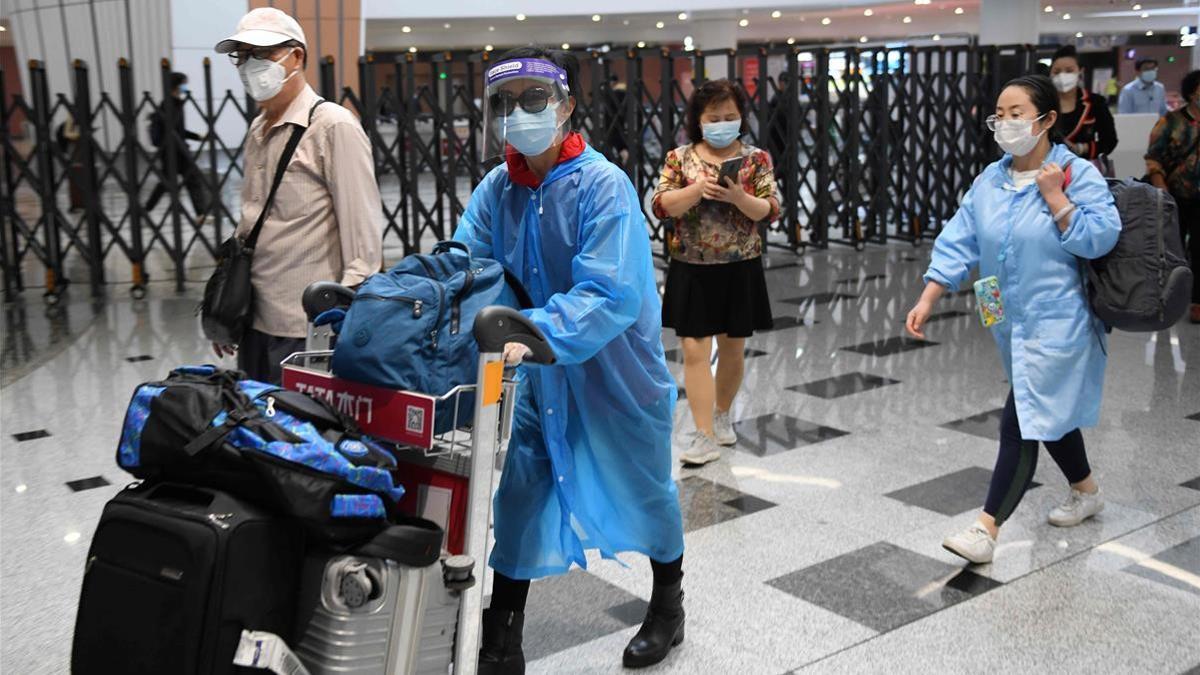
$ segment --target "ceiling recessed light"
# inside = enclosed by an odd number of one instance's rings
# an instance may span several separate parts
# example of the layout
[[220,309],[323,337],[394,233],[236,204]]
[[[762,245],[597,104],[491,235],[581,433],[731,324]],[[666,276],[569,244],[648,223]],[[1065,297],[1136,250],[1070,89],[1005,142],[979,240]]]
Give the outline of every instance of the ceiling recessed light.
[[568,43],[563,42],[565,43],[562,43],[561,48],[563,50],[569,50],[572,46]]
[[910,16],[907,16],[903,17],[902,21],[904,24],[908,24],[912,23],[912,17]]
[[1146,19],[1147,17],[1148,19],[1150,15],[1148,12],[1144,12],[1141,14],[1141,18]]
[[741,27],[746,27],[749,25],[749,21],[746,19],[741,19],[737,24]]
[[625,26],[629,26],[630,24],[630,20],[628,19],[624,19],[621,23]]
[[864,16],[869,17],[873,16],[874,12],[872,8],[868,8],[863,11]]
[[868,42],[868,37],[866,36],[862,36],[858,39],[860,43],[864,43]]
[[449,23],[444,23],[443,25],[444,29],[448,29],[447,30],[451,28],[451,24]]
[[1069,13],[1064,13],[1062,16],[1062,20],[1070,20],[1071,18],[1071,14]]
[[646,47],[646,43],[644,41],[641,41],[637,42],[637,46],[640,50]]
[[1145,35],[1149,37],[1154,35],[1154,31],[1152,30],[1147,30],[1145,34]]
[[488,52],[492,51],[494,50],[494,46],[490,44],[486,45],[485,44],[484,50]]
[[494,32],[495,30],[495,26],[488,26],[488,31],[490,32]]
[[823,17],[821,21],[822,25],[829,26],[832,22],[832,21],[830,17]]
[[695,41],[691,35],[688,35],[684,37],[684,44],[687,45],[691,44]]
[[1077,32],[1075,35],[1076,39],[1083,38],[1083,34],[1082,32]]
[[771,18],[776,19],[781,18],[782,14],[782,12],[778,10],[774,10],[771,14]]
[[412,30],[411,26],[405,25],[400,30],[404,33],[410,33],[413,31]]
[[914,0],[914,4],[919,5],[927,5],[931,4],[931,0]]
[[664,28],[664,22],[660,21],[655,23],[655,28],[660,29]]
[[0,32],[6,32],[7,30],[6,26],[0,25]]
[[1054,9],[1052,5],[1049,5],[1045,6],[1044,11],[1046,13],[1053,13]]
[[597,14],[593,14],[591,18],[592,22],[600,22],[602,18],[601,15]]
[[414,47],[410,47],[408,51],[411,53],[417,53],[418,51],[417,47],[413,46]]
[[939,41],[942,39],[941,38],[940,34],[936,34],[932,37],[933,41]]
[[796,41],[794,37],[789,37],[787,40],[787,44],[792,45],[794,45]]
[[682,21],[686,21],[688,18],[688,13],[686,12],[680,12],[677,16],[678,20]]
[[517,21],[525,21],[527,17],[524,13],[520,13],[515,16]]
[[1134,4],[1132,8],[1133,11],[1140,11],[1142,8],[1141,4]]
[[955,15],[960,15],[964,14],[964,9],[961,7],[957,7],[954,11]]

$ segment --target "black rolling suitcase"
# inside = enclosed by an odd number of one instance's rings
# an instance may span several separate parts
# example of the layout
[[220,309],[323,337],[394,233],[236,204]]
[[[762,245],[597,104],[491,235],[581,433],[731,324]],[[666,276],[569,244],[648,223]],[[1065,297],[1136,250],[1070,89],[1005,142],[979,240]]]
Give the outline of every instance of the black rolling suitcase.
[[196,675],[267,672],[234,667],[233,660],[243,629],[271,632],[288,641],[291,635],[304,542],[298,526],[219,491],[182,485],[145,483],[124,489],[106,505],[89,550],[74,635],[71,671],[77,675],[97,674]]

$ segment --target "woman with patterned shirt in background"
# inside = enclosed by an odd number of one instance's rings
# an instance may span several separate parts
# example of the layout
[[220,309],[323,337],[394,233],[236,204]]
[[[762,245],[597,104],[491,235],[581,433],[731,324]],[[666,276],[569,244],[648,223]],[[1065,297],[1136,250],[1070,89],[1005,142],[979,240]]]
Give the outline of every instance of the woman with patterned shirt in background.
[[[691,143],[669,151],[653,201],[654,214],[668,227],[670,260],[663,306],[663,327],[674,328],[681,340],[685,365],[684,386],[697,430],[696,437],[680,458],[685,465],[699,466],[720,459],[719,446],[736,444],[730,410],[743,378],[745,341],[754,331],[772,328],[772,318],[762,262],[763,242],[759,227],[780,215],[770,154],[738,140],[748,129],[745,96],[729,80],[713,80],[696,89],[688,105],[688,133]],[[717,182],[723,162],[741,157],[737,181]],[[709,365],[713,337],[717,340],[718,362],[715,380]]]
[[1146,157],[1147,173],[1155,186],[1170,193],[1178,205],[1178,221],[1193,272],[1193,284],[1190,313],[1190,322],[1200,323],[1200,69],[1187,74],[1182,81],[1181,90],[1185,105],[1161,118],[1152,131]]

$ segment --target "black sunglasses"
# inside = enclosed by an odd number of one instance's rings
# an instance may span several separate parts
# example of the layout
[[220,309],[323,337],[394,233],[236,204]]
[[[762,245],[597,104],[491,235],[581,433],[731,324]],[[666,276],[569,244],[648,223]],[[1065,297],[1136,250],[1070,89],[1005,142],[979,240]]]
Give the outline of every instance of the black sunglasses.
[[228,55],[234,65],[240,66],[252,58],[263,60],[271,60],[272,56],[279,50],[283,48],[293,48],[296,46],[288,42],[276,45],[254,47],[231,51]]
[[511,115],[517,105],[520,105],[521,109],[528,113],[539,113],[545,110],[553,96],[550,91],[542,87],[532,87],[522,92],[519,96],[514,96],[511,92],[504,90],[492,94],[489,98],[489,106],[494,111],[502,111],[504,116]]

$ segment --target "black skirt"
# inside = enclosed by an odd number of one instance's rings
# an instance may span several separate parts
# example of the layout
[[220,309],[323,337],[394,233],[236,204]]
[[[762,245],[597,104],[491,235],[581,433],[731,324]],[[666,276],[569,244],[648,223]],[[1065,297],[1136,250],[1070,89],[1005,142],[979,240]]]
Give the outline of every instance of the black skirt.
[[756,330],[768,330],[774,326],[761,257],[737,262],[714,264],[695,264],[671,260],[667,274],[663,304],[663,327],[674,328],[678,336],[696,338],[723,335],[736,338],[750,337]]

